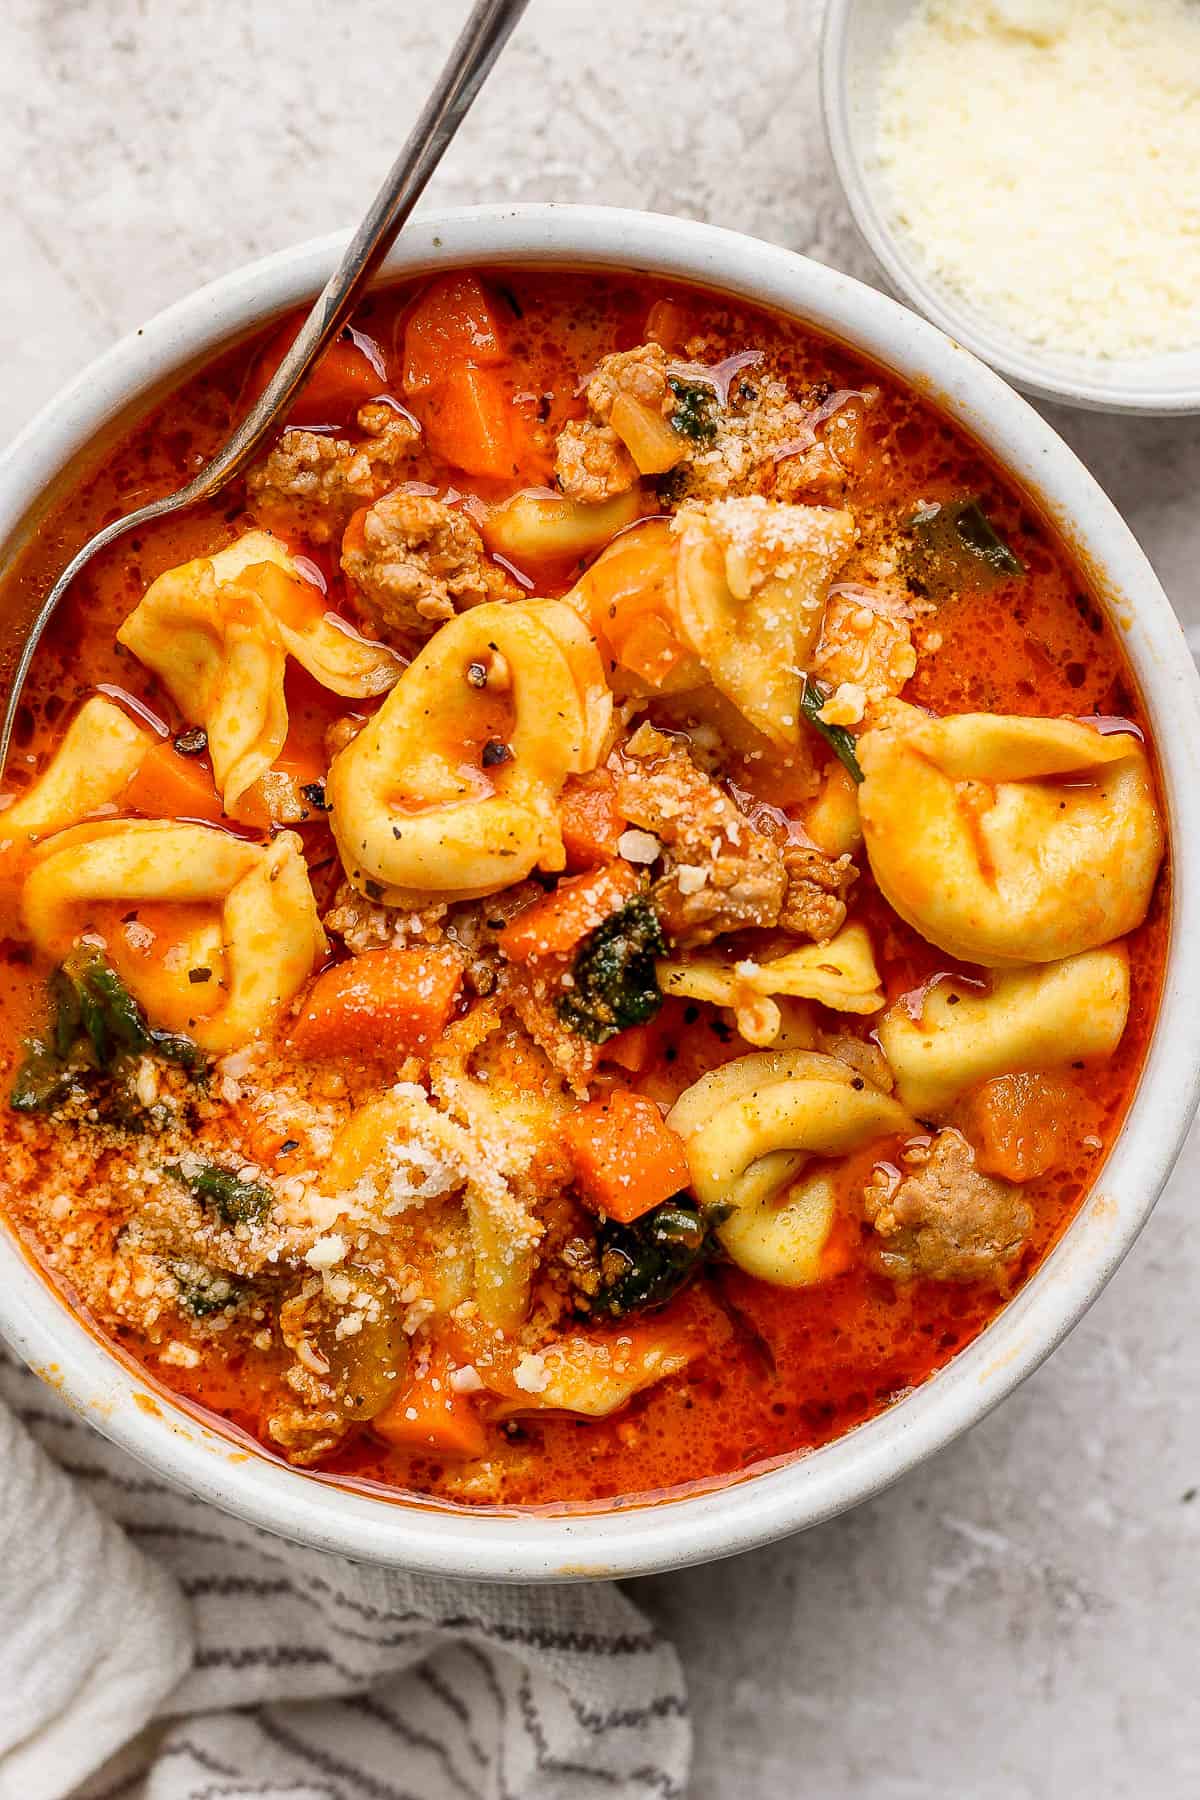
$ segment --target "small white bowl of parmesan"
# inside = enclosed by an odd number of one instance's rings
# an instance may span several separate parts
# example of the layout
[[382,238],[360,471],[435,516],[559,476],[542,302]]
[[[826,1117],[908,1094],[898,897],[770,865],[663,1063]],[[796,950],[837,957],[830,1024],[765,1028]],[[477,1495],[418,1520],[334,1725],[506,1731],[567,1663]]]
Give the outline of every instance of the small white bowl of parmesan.
[[893,289],[937,325],[1028,393],[1098,410],[1157,414],[1200,413],[1200,0],[900,0],[828,0],[822,50],[822,91],[829,145],[855,219]]

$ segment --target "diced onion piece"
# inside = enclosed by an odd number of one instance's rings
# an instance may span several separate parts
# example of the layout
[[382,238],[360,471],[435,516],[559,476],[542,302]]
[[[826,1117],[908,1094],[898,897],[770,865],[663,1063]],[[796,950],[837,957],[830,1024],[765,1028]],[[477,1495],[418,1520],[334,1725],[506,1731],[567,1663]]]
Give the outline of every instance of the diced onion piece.
[[611,427],[624,442],[642,475],[665,473],[682,461],[686,453],[686,442],[661,413],[626,393],[618,393],[613,402],[610,417]]
[[637,488],[597,504],[586,504],[547,492],[527,491],[519,493],[488,515],[481,528],[487,548],[518,563],[582,558],[601,550],[615,534],[632,524],[642,512],[642,498]]

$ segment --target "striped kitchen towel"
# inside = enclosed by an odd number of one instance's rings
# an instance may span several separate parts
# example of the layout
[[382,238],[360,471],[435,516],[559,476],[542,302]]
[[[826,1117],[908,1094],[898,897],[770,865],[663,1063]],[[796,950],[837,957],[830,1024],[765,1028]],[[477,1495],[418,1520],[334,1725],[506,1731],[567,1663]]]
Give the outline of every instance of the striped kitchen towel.
[[0,1485],[0,1800],[591,1800],[671,1800],[685,1793],[690,1744],[687,1702],[677,1655],[612,1584],[518,1588],[452,1583],[361,1566],[275,1539],[160,1481],[75,1418],[35,1377],[0,1352]]

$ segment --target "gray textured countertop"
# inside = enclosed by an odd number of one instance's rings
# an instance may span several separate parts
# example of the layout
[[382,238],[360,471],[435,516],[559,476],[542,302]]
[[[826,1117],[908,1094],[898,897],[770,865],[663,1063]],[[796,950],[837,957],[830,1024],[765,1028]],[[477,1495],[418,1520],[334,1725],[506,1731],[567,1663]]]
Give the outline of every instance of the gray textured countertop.
[[[1196,1352],[1198,1142],[1194,1140],[1150,1227],[1091,1314],[1046,1367],[981,1427],[875,1502],[794,1542],[708,1569],[635,1583],[634,1594],[676,1636],[689,1671],[697,1718],[696,1800],[805,1794],[821,1800],[1026,1800],[1181,1800],[1200,1791],[1200,1713],[1195,1684],[1200,1533],[1200,1360]],[[0,18],[0,164],[8,173],[0,233],[0,312],[7,342],[0,433],[6,440],[62,382],[118,335],[197,284],[267,250],[354,221],[390,158],[465,5],[372,0],[341,8],[300,0],[153,7],[144,0],[8,0]],[[776,240],[871,279],[826,158],[817,111],[814,0],[663,0],[653,8],[636,0],[536,0],[496,81],[433,186],[431,204],[521,198],[621,203],[697,216]],[[1200,421],[1134,423],[1052,411],[1052,417],[1125,512],[1186,622],[1200,624],[1195,565],[1200,542]]]

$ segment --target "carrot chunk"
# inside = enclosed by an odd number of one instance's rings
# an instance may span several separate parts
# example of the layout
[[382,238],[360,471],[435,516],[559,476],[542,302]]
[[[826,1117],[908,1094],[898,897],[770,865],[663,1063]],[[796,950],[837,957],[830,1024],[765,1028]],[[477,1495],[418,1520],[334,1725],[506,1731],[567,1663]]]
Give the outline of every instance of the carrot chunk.
[[[293,425],[348,424],[360,406],[386,391],[388,382],[382,356],[372,340],[342,333],[319,359],[290,408],[287,422]],[[255,368],[252,383],[253,397],[260,395],[278,367],[302,323],[303,314],[290,316],[266,345]],[[361,344],[370,344],[371,355]]]
[[292,1042],[297,1054],[306,1057],[424,1053],[447,1024],[463,976],[460,962],[447,951],[387,948],[368,952],[324,971],[310,987],[292,1032]]
[[481,369],[496,366],[508,358],[493,308],[481,280],[473,274],[452,274],[433,281],[418,299],[404,326],[403,386],[410,399],[439,384],[452,363],[469,362]]
[[517,467],[513,433],[514,419],[509,392],[501,378],[491,371],[463,362],[450,368],[442,380],[426,396],[421,415],[428,445],[445,462],[472,475],[501,479],[512,477]]
[[585,870],[615,859],[619,853],[619,839],[626,824],[617,805],[615,783],[608,771],[600,770],[584,776],[569,778],[560,796],[560,826],[568,870]]
[[207,758],[182,756],[166,741],[151,746],[122,795],[123,805],[133,811],[150,817],[219,822],[223,816],[221,802],[216,790]]
[[415,1455],[473,1458],[483,1455],[487,1446],[486,1431],[469,1396],[455,1391],[450,1384],[451,1363],[445,1353],[435,1354],[426,1367],[372,1420],[372,1429],[390,1445]]
[[474,275],[453,275],[434,282],[419,299],[405,326],[403,380],[406,397],[417,402],[428,445],[439,458],[469,474],[499,479],[513,476],[516,466],[514,427],[516,422],[509,391],[496,369],[508,356],[485,288]]
[[619,663],[653,688],[661,687],[677,669],[689,660],[691,653],[681,644],[668,623],[654,612],[632,617],[627,607],[608,625],[607,638]]
[[601,1048],[600,1057],[602,1061],[612,1063],[632,1074],[639,1074],[646,1070],[654,1059],[663,1039],[663,1013],[661,1010],[655,1018],[645,1023],[628,1027],[610,1038]]
[[976,1166],[985,1174],[1016,1182],[1034,1180],[1058,1163],[1064,1154],[1063,1119],[1078,1111],[1079,1097],[1065,1081],[1039,1073],[1008,1074],[983,1083],[966,1096],[957,1111],[957,1119],[976,1152]]
[[560,882],[555,890],[516,913],[499,936],[500,946],[510,961],[522,963],[537,957],[568,954],[586,936],[635,894],[641,886],[640,878],[629,863],[617,861]]
[[660,1110],[652,1100],[626,1089],[616,1089],[603,1098],[588,1102],[569,1116],[563,1130],[574,1160],[577,1186],[583,1203],[620,1223],[629,1223],[689,1185],[690,1173],[682,1139],[664,1123]]

